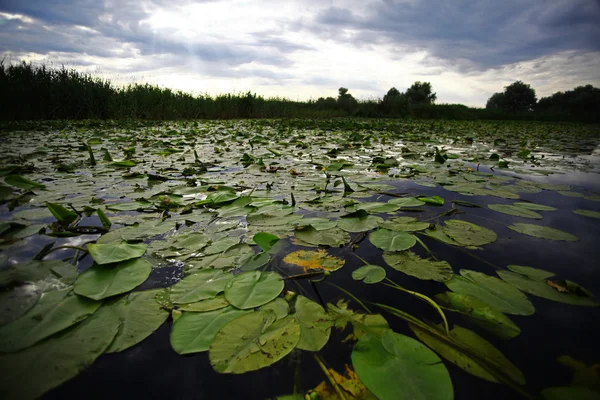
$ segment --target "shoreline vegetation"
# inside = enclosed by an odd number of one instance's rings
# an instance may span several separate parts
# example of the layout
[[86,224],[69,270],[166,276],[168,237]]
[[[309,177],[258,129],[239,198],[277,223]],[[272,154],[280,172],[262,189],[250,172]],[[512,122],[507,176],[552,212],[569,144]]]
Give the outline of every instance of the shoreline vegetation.
[[6,64],[0,60],[0,121],[116,119],[172,120],[187,119],[290,118],[337,118],[341,117],[463,120],[512,120],[586,122],[600,122],[600,90],[590,85],[578,87],[570,91],[556,93],[537,101],[534,91],[530,86],[518,81],[506,87],[503,93],[496,93],[489,100],[486,108],[474,108],[459,104],[434,104],[436,97],[429,82],[416,82],[403,93],[392,87],[381,99],[356,100],[345,87],[339,88],[337,98],[331,97],[305,101],[294,101],[281,97],[267,98],[250,92],[234,94],[208,95],[195,95],[147,84],[133,84],[123,87],[117,87],[108,80],[65,67],[55,68],[23,62],[16,64]]

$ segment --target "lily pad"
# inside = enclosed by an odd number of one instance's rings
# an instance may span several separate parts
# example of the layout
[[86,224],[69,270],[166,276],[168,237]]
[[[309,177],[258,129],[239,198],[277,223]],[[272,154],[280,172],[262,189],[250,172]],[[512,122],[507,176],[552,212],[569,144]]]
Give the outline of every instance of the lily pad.
[[236,276],[229,282],[225,288],[225,297],[230,304],[240,309],[250,309],[267,303],[277,297],[283,289],[284,283],[280,275],[274,272],[267,272],[252,271],[248,272],[244,272]]
[[510,339],[520,335],[520,328],[506,316],[502,313],[484,302],[473,296],[450,292],[445,292],[435,296],[435,300],[441,305],[459,313],[472,322],[501,339]]
[[488,204],[487,207],[497,212],[505,214],[524,218],[537,219],[543,219],[542,215],[530,209],[513,205],[503,204]]
[[79,275],[74,285],[74,290],[76,294],[96,300],[101,300],[105,298],[130,291],[145,281],[151,273],[152,268],[150,263],[144,260],[138,259],[134,259],[121,262],[113,266],[108,266],[94,265]]
[[299,227],[295,229],[294,233],[297,238],[304,242],[315,245],[325,245],[335,247],[342,246],[350,241],[350,237],[348,233],[338,228],[334,228],[320,231],[311,226],[306,226],[304,227]]
[[401,251],[409,249],[416,244],[416,237],[403,231],[398,232],[385,229],[379,229],[369,235],[369,239],[372,244],[381,249],[387,251]]
[[5,325],[19,318],[34,306],[38,301],[41,295],[41,289],[34,284],[28,283],[23,285],[15,287],[10,290],[0,292],[0,326]]
[[539,269],[526,266],[512,265],[508,265],[507,268],[512,271],[525,276],[531,279],[536,280],[544,280],[555,275],[554,273],[547,271]]
[[444,233],[463,246],[480,246],[494,242],[498,238],[495,232],[487,228],[461,220],[449,220],[445,221],[445,225],[443,229]]
[[310,351],[319,351],[325,346],[329,339],[333,322],[332,318],[326,313],[322,306],[301,295],[297,296],[295,306],[296,312],[294,316],[300,324],[300,338],[297,344],[298,349]]
[[368,334],[361,337],[357,343],[352,353],[352,363],[355,370],[360,379],[370,391],[382,400],[415,399],[453,399],[453,387],[448,371],[437,355],[415,339],[387,330],[380,337]]
[[196,272],[180,281],[171,288],[170,296],[171,300],[174,304],[185,304],[213,298],[223,291],[229,282],[234,278],[232,274],[218,269],[208,269]]
[[71,328],[20,352],[0,356],[0,365],[8,366],[0,377],[0,395],[7,400],[17,400],[38,398],[51,389],[74,377],[91,364],[106,350],[113,340],[119,328],[119,319],[111,310],[99,310],[96,315]]
[[345,260],[340,258],[328,255],[326,251],[322,249],[315,251],[311,251],[301,250],[290,253],[283,258],[283,262],[300,267],[306,272],[319,270],[334,271],[339,269],[344,266]]
[[385,269],[379,266],[375,265],[365,265],[352,272],[352,278],[355,280],[362,280],[364,283],[371,284],[377,283],[381,281],[386,277],[386,273]]
[[406,252],[385,252],[383,255],[384,260],[390,267],[411,276],[424,280],[432,280],[442,282],[452,279],[453,271],[450,265],[445,261],[432,261],[428,259],[423,259],[413,252],[408,251]]
[[357,211],[346,215],[341,217],[337,222],[337,226],[345,231],[350,232],[363,232],[371,230],[377,228],[379,223],[383,222],[383,219],[380,217],[369,215],[363,208]]
[[85,319],[96,311],[101,303],[79,296],[70,294],[71,288],[44,294],[35,306],[22,316],[9,324],[0,327],[0,352],[12,352],[26,348]]
[[147,247],[148,246],[142,243],[136,244],[131,244],[123,241],[118,243],[98,244],[90,244],[87,248],[95,262],[100,265],[114,263],[141,257],[146,251]]
[[413,197],[410,197],[406,198],[393,198],[387,201],[389,203],[397,205],[401,207],[417,207],[422,206],[427,203],[423,201]]
[[600,212],[596,211],[589,210],[577,209],[578,210],[574,210],[573,212],[579,215],[580,215],[593,218],[600,219]]
[[151,290],[134,292],[124,297],[114,304],[110,306],[111,310],[119,317],[120,324],[118,332],[114,340],[106,351],[108,353],[119,352],[129,348],[141,342],[149,336],[161,326],[169,316],[169,312],[160,307],[154,298],[162,289],[155,289]]
[[218,310],[207,312],[185,312],[173,325],[170,338],[171,344],[174,350],[180,354],[185,354],[208,351],[213,340],[218,331],[231,321],[251,311],[241,310],[229,306]]
[[535,311],[534,307],[523,293],[511,285],[495,277],[492,277],[479,272],[463,269],[459,271],[462,276],[456,275],[450,280],[445,282],[446,286],[455,293],[474,296],[490,306],[501,312],[518,315],[532,315]]
[[557,210],[556,208],[549,206],[535,203],[527,202],[516,202],[512,205],[519,207],[531,210],[540,211],[553,211]]
[[577,241],[579,240],[575,235],[553,228],[545,226],[525,223],[515,223],[507,227],[512,230],[526,235],[545,239],[549,240],[562,241]]
[[508,271],[497,271],[497,274],[505,281],[523,292],[550,300],[574,305],[585,306],[599,306],[599,303],[586,296],[580,296],[576,294],[567,292],[561,292],[547,284],[547,282],[542,280],[535,280],[521,274]]
[[296,318],[290,316],[277,320],[274,312],[269,310],[253,312],[241,316],[225,325],[216,335],[210,347],[209,356],[210,362],[214,370],[220,373],[232,373],[239,374],[260,369],[273,364],[287,355],[295,348],[299,341],[301,332],[300,325]]
[[379,223],[379,227],[390,230],[397,231],[403,231],[408,232],[425,230],[431,225],[426,222],[419,222],[416,218],[412,217],[396,217]]

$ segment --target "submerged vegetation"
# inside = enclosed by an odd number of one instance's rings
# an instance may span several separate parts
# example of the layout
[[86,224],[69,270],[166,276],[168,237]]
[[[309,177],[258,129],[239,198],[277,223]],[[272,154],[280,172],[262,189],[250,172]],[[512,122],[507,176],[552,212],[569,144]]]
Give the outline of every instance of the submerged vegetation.
[[[285,392],[273,392],[269,384],[246,396],[250,398],[311,399],[453,399],[459,371],[497,386],[486,386],[474,395],[481,399],[500,389],[500,396],[553,399],[595,398],[600,395],[597,359],[577,360],[549,334],[547,354],[574,371],[574,379],[535,379],[532,386],[526,361],[509,357],[538,347],[538,340],[526,330],[548,318],[548,306],[556,315],[583,313],[587,322],[598,318],[598,274],[591,266],[598,237],[599,194],[585,187],[553,182],[550,177],[577,172],[599,176],[597,125],[470,122],[329,120],[168,122],[108,124],[92,122],[32,125],[3,134],[0,194],[0,318],[0,395],[6,399],[34,399],[72,379],[102,356],[140,346],[160,327],[169,324],[171,348],[180,355],[208,353],[201,376],[218,382],[220,374],[242,374],[274,368],[295,370]],[[581,270],[566,268],[556,261],[563,255],[580,255]],[[316,371],[321,382],[298,384],[297,377]],[[537,248],[539,261],[523,254]],[[581,229],[563,223],[572,218]]]
[[392,87],[381,99],[358,100],[353,97],[348,88],[340,87],[337,96],[305,101],[295,101],[284,98],[266,98],[250,92],[234,94],[208,95],[195,95],[147,84],[131,84],[125,87],[117,87],[108,80],[72,69],[41,66],[26,63],[10,64],[0,63],[0,120],[98,119],[151,119],[155,120],[192,119],[270,118],[321,118],[344,117],[441,119],[460,120],[513,120],[598,122],[600,117],[600,90],[589,85],[565,92],[559,92],[537,102],[534,89],[521,82],[516,82],[490,98],[486,108],[473,108],[458,104],[435,104],[436,96],[430,82],[416,82],[404,92]]

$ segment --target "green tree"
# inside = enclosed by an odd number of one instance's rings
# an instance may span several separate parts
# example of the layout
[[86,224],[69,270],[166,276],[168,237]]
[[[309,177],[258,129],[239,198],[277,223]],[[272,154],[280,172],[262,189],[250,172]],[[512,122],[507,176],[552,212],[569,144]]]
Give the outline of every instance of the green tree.
[[528,84],[523,83],[522,81],[517,81],[506,87],[504,91],[505,107],[508,111],[521,112],[532,111],[536,105],[537,101],[535,90]]
[[337,101],[340,108],[348,112],[348,113],[352,113],[358,107],[358,103],[354,97],[349,93],[347,88],[340,87]]
[[437,98],[436,93],[433,92],[431,83],[427,82],[423,82],[417,81],[411,87],[407,89],[406,93],[405,93],[409,101],[413,104],[433,104]]
[[505,109],[505,101],[506,103],[505,94],[502,92],[498,93],[494,93],[488,100],[486,104],[486,109],[490,109],[503,110]]
[[405,94],[400,92],[394,87],[392,87],[383,98],[381,105],[381,109],[384,114],[398,116],[406,115],[410,112],[410,108],[408,98]]

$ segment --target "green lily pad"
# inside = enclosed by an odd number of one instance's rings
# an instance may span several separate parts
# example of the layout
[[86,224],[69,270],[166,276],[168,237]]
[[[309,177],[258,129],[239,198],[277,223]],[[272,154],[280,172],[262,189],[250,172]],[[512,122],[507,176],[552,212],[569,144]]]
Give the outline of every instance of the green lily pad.
[[250,309],[267,303],[277,297],[283,289],[284,283],[280,275],[274,272],[267,272],[252,271],[248,272],[244,272],[236,276],[229,282],[225,288],[225,297],[230,304],[240,309]]
[[384,261],[392,268],[411,276],[424,280],[432,280],[442,282],[449,280],[453,277],[453,271],[451,266],[445,261],[432,261],[428,259],[423,259],[413,252],[408,251],[404,252],[385,252],[383,255]]
[[71,328],[64,331],[18,353],[5,354],[0,356],[0,365],[9,366],[0,377],[0,394],[3,399],[11,400],[34,399],[74,377],[91,364],[106,350],[113,340],[119,328],[119,320],[116,314],[107,308],[99,310],[97,314]]
[[441,305],[457,312],[475,324],[501,339],[510,339],[520,335],[520,328],[505,315],[499,311],[473,296],[450,292],[445,292],[435,296],[435,300]]
[[444,205],[444,200],[442,197],[438,196],[433,196],[429,197],[423,196],[418,196],[417,199],[428,204],[436,205],[440,206]]
[[474,296],[490,306],[504,313],[519,315],[532,315],[535,311],[534,307],[523,293],[511,285],[495,277],[492,277],[479,272],[463,269],[459,271],[462,276],[455,275],[451,280],[445,282],[446,286],[455,293]]
[[241,316],[225,325],[216,335],[210,347],[209,356],[210,362],[214,370],[220,373],[232,373],[239,374],[260,369],[273,364],[287,355],[295,348],[299,341],[301,332],[300,325],[295,317],[290,316],[277,320],[274,312],[269,310],[253,312]]
[[547,284],[546,281],[540,280],[535,280],[521,274],[508,271],[503,271],[501,270],[496,273],[506,282],[526,293],[553,301],[575,305],[584,306],[599,306],[600,304],[589,297],[566,292],[561,292]]
[[436,354],[415,339],[387,330],[380,337],[368,334],[361,337],[355,346],[352,355],[352,364],[357,374],[366,387],[381,400],[416,399],[453,399],[453,388],[449,373],[444,365]]
[[431,225],[426,222],[419,222],[416,218],[412,217],[396,217],[379,223],[379,227],[385,229],[396,231],[403,231],[408,232],[425,230]]
[[202,300],[211,299],[215,297],[220,293],[224,291],[228,283],[234,278],[232,274],[218,269],[209,269],[199,271],[183,279],[173,286],[172,285],[170,295],[171,301],[175,304],[183,304],[196,302]]
[[363,209],[359,209],[358,211],[351,213],[341,217],[340,218],[337,223],[338,227],[347,232],[363,232],[371,230],[377,228],[379,223],[383,222],[383,219],[380,217],[370,215]]
[[263,311],[270,310],[274,312],[277,320],[286,317],[289,313],[290,306],[288,302],[284,299],[279,297],[264,305],[259,308]]
[[123,241],[118,243],[98,244],[89,244],[87,248],[95,262],[100,265],[114,263],[141,257],[146,251],[147,247],[148,246],[142,243],[136,244],[131,244]]
[[407,198],[393,198],[389,200],[388,199],[388,203],[394,204],[399,206],[402,207],[418,207],[422,206],[427,203],[423,201],[413,197],[409,197]]
[[114,340],[106,351],[108,353],[119,352],[127,349],[141,342],[149,336],[161,326],[169,316],[169,312],[165,310],[156,302],[155,297],[163,289],[155,289],[151,290],[141,291],[131,293],[109,307],[119,318],[120,324],[118,332]]
[[229,302],[225,298],[223,294],[221,294],[211,299],[203,300],[196,302],[178,305],[177,308],[179,311],[198,312],[203,312],[212,311],[224,308],[229,306]]
[[575,235],[553,228],[545,226],[525,223],[515,223],[507,227],[512,230],[526,235],[545,239],[549,240],[562,241],[577,241],[579,240]]
[[[366,211],[368,213],[384,213],[396,211],[400,208],[400,205],[395,204],[391,203],[373,202],[367,202],[365,203],[361,203],[357,205],[357,209]],[[338,224],[339,226],[339,221]]]
[[463,246],[480,246],[494,242],[498,238],[495,232],[487,228],[461,220],[449,220],[445,221],[445,225],[443,229],[444,233]]
[[600,212],[596,211],[589,210],[577,209],[578,210],[574,210],[573,212],[579,215],[600,219]]
[[307,298],[299,295],[296,299],[295,307],[296,313],[293,315],[297,320],[300,326],[300,338],[296,346],[298,349],[310,351],[319,351],[325,346],[329,339],[333,322],[332,318],[326,313],[322,306]]
[[535,219],[543,219],[542,215],[530,209],[513,205],[503,204],[488,204],[487,207],[497,212],[509,215],[526,218]]
[[409,249],[416,244],[416,237],[410,234],[402,231],[397,232],[385,229],[379,229],[369,235],[369,239],[372,244],[381,249],[387,251],[401,251]]
[[0,292],[0,326],[5,325],[19,318],[34,306],[36,305],[42,293],[40,288],[33,284],[30,283],[15,287],[10,290]]
[[525,384],[525,379],[521,371],[513,364],[495,347],[489,342],[474,332],[456,325],[451,329],[449,338],[440,328],[439,334],[433,334],[430,329],[425,329],[413,324],[408,324],[418,338],[442,357],[468,373],[491,382],[499,382],[497,375],[505,376],[515,384],[520,385]]
[[99,302],[75,295],[70,295],[71,288],[44,294],[33,308],[19,318],[8,324],[0,327],[0,352],[14,352],[28,347],[85,319],[96,311],[100,304]]
[[553,211],[557,210],[556,208],[549,206],[535,203],[527,202],[516,202],[512,205],[519,207],[531,210],[540,211]]
[[365,265],[352,272],[352,278],[355,280],[362,280],[364,283],[371,284],[377,283],[381,281],[386,277],[386,273],[385,269],[379,266],[375,265]]
[[115,265],[108,266],[94,265],[79,275],[74,285],[74,290],[76,294],[96,300],[101,300],[105,298],[130,291],[145,281],[151,273],[152,268],[150,263],[141,259],[134,259],[121,262]]
[[36,189],[45,189],[46,186],[37,182],[28,179],[19,175],[9,175],[4,178],[4,182],[9,185],[15,187],[27,190]]
[[531,279],[536,280],[544,280],[555,275],[554,273],[547,271],[530,267],[524,266],[512,265],[508,265],[507,268],[512,271],[525,276]]
[[335,247],[344,245],[350,241],[350,237],[348,233],[338,228],[329,229],[320,231],[311,226],[306,226],[304,227],[299,227],[295,229],[294,233],[297,238],[304,242],[315,245],[325,245]]
[[173,348],[178,354],[185,354],[201,352],[209,350],[210,346],[218,331],[231,321],[251,311],[241,310],[229,306],[218,310],[207,312],[184,312],[182,316],[174,323],[171,332],[170,340]]

